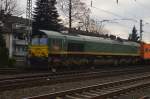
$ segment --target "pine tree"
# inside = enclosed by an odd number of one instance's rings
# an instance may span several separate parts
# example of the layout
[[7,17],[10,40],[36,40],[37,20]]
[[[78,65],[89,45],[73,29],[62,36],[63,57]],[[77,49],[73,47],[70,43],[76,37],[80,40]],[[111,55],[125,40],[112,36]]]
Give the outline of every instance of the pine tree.
[[129,40],[132,41],[138,42],[139,40],[139,36],[138,36],[136,27],[134,25],[132,32],[133,33],[129,35]]
[[3,28],[2,30],[3,25],[2,27],[3,21],[2,23],[5,13],[4,15],[4,10],[0,10],[0,67],[5,67],[8,63],[9,58],[8,55],[9,57],[8,49],[6,47],[5,38],[4,40],[3,33]]
[[8,58],[9,60],[8,54],[9,56],[8,49],[6,47],[5,40],[2,34],[2,28],[0,26],[0,67],[6,67],[4,66],[8,65]]
[[57,2],[55,1],[57,0],[37,0],[35,9],[34,10],[34,18],[33,16],[34,20],[33,25],[33,30],[40,30],[38,29],[50,30],[59,31],[61,27],[61,24],[59,22],[61,21],[57,18],[59,17],[57,10],[55,6]]

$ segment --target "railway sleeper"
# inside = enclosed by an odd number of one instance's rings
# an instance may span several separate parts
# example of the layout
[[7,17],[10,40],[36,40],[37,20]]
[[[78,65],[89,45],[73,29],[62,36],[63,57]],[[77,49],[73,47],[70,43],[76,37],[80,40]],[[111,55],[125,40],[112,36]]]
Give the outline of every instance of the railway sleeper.
[[75,93],[75,96],[79,97],[83,99],[83,98],[87,98],[86,99],[91,97],[91,96],[80,93]]
[[150,81],[145,81],[145,83],[141,82],[140,82],[136,84],[125,86],[120,86],[112,88],[109,88],[104,90],[100,92],[96,91],[99,89],[94,90],[90,90],[86,92],[84,92],[80,94],[75,94],[75,96],[74,95],[70,95],[75,97],[76,98],[68,98],[71,99],[100,99],[97,97],[104,97],[102,99],[105,97],[106,99],[108,94],[108,97],[114,98],[114,95],[116,97],[121,94],[127,92],[132,91],[130,90],[135,90],[140,86],[147,84],[149,84],[150,82]]
[[76,96],[71,95],[67,95],[63,98],[62,99],[66,98],[64,99],[84,99]]

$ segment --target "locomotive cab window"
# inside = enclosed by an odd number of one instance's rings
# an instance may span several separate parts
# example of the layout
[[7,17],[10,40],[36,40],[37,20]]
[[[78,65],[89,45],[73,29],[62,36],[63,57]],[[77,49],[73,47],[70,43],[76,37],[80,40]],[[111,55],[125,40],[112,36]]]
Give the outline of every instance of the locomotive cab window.
[[32,45],[39,45],[39,37],[38,36],[34,36],[33,38],[32,36],[32,43],[31,41]]
[[41,36],[40,39],[40,45],[47,45],[48,41],[48,38],[45,36]]
[[68,49],[66,50],[71,51],[79,51],[83,52],[84,50],[84,44],[72,43],[68,43]]
[[52,50],[54,51],[58,51],[62,49],[62,40],[60,39],[52,39],[51,44],[52,42],[51,46],[52,44]]

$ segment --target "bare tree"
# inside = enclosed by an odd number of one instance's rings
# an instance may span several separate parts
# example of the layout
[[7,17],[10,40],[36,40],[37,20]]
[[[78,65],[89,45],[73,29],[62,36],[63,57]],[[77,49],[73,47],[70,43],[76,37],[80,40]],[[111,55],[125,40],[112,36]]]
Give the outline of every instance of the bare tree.
[[[18,5],[17,5],[17,0],[0,0],[0,15],[2,15],[2,14],[5,15],[3,18],[5,18],[3,20],[6,20],[8,17],[12,15],[16,15],[16,16],[22,15],[25,12],[20,10],[20,8],[18,7]],[[2,16],[1,17],[2,17]]]
[[[74,27],[77,26],[82,23],[84,27],[87,27],[90,14],[90,10],[84,2],[81,2],[81,0],[72,0],[72,9],[71,13],[72,19],[72,23]],[[58,9],[59,7],[60,12],[65,20],[65,25],[67,25],[70,23],[68,22],[70,21],[66,21],[67,18],[69,20],[69,0],[59,0],[58,5]]]
[[[90,18],[91,11],[84,2],[81,1],[83,0],[72,0],[72,16],[71,14],[72,18],[72,23],[74,28],[77,28],[83,31],[86,31],[95,33],[104,34],[106,31],[106,29],[104,29],[104,25],[101,23],[103,22],[99,23],[95,18],[94,20],[91,16]],[[69,23],[69,0],[58,0],[58,8],[62,16],[64,25],[68,26]],[[67,19],[68,21],[66,21]]]
[[104,34],[104,24],[103,26],[102,22],[100,22],[95,19],[90,19],[89,22],[88,30],[89,32],[93,32],[101,34]]

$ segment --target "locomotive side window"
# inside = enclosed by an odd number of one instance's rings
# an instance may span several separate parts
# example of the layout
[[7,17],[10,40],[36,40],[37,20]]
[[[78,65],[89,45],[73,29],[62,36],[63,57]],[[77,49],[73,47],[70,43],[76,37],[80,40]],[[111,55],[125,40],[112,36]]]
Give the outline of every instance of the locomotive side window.
[[72,43],[68,43],[68,49],[66,50],[71,51],[79,51],[83,52],[84,50],[84,44]]
[[61,40],[59,39],[53,39],[52,42],[52,50],[57,51],[61,50],[62,46]]

